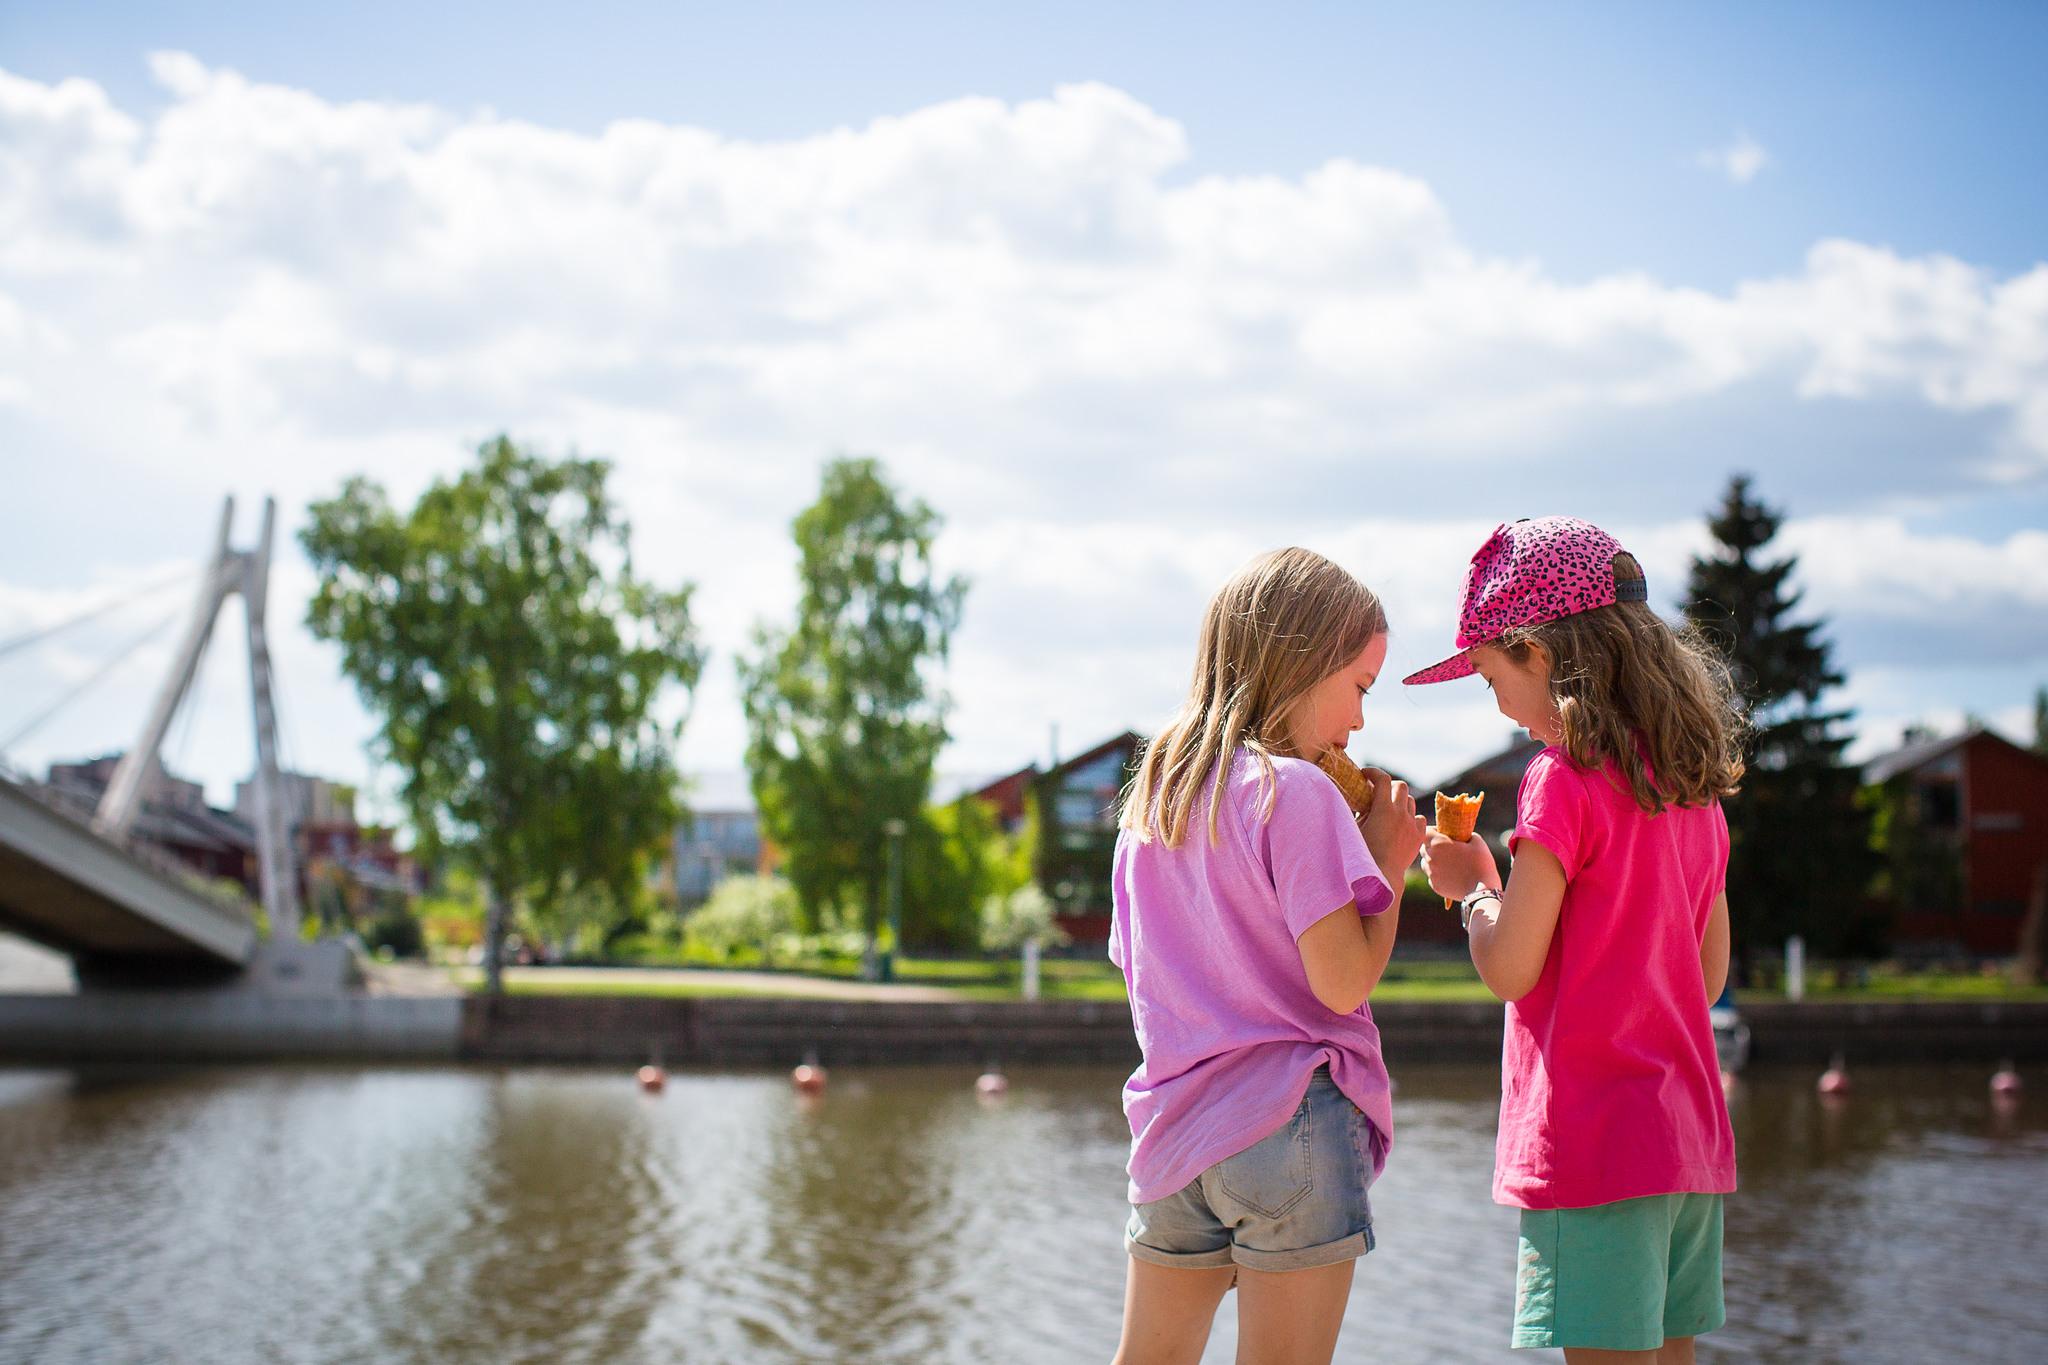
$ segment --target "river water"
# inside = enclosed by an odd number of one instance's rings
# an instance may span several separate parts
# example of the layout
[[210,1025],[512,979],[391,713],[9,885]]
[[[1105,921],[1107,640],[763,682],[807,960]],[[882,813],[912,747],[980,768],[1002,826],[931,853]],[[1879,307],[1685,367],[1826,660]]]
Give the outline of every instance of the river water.
[[[962,1068],[840,1069],[822,1101],[798,1098],[780,1073],[677,1074],[663,1095],[642,1095],[623,1070],[276,1067],[149,1072],[0,1071],[0,1362],[196,1362],[219,1365],[295,1362],[1106,1362],[1116,1342],[1124,1274],[1121,1073],[1105,1068],[1020,1068],[1001,1102],[980,1101]],[[1807,1071],[1749,1074],[1734,1097],[1744,1189],[1727,1206],[1729,1328],[1702,1341],[1702,1361],[2016,1362],[2048,1359],[2048,1107],[2038,1095],[1997,1111],[1976,1068],[1865,1070],[1846,1103],[1824,1106]],[[1356,1362],[1557,1360],[1552,1353],[1506,1351],[1516,1217],[1487,1202],[1496,1072],[1448,1065],[1401,1070],[1395,1152],[1374,1197],[1380,1248],[1361,1264],[1337,1359]],[[1233,1359],[1235,1306],[1227,1296],[1205,1361]]]

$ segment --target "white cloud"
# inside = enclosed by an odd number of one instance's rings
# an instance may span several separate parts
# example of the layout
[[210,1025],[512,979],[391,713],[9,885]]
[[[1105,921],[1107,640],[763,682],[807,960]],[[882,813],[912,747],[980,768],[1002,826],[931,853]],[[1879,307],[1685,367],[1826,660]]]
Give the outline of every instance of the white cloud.
[[1771,160],[1768,152],[1744,131],[1723,147],[1705,150],[1696,154],[1696,164],[1726,176],[1731,183],[1742,185],[1749,183]]
[[[1354,564],[1388,599],[1405,668],[1441,654],[1469,547],[1499,518],[1569,510],[1611,521],[1675,596],[1705,500],[1728,465],[1770,466],[1764,492],[1794,508],[1814,599],[1845,627],[1955,614],[1955,598],[2038,612],[2039,543],[1923,535],[1897,513],[1904,500],[1990,498],[2048,477],[2048,264],[2015,276],[1850,241],[1821,242],[1784,274],[1711,293],[1628,272],[1568,283],[1533,263],[1477,253],[1424,180],[1339,159],[1301,176],[1175,177],[1190,153],[1182,126],[1117,89],[1077,84],[1022,103],[966,98],[786,142],[742,142],[705,129],[624,120],[588,136],[482,114],[377,102],[338,103],[161,53],[151,63],[169,103],[146,122],[120,111],[91,83],[0,80],[0,438],[63,453],[40,481],[72,516],[106,488],[148,487],[199,550],[221,491],[277,493],[289,533],[308,500],[365,471],[406,500],[491,431],[612,456],[643,567],[700,584],[697,606],[715,652],[684,754],[690,763],[732,767],[740,745],[731,655],[793,592],[786,528],[831,452],[872,452],[949,519],[942,554],[976,579],[954,669],[958,768],[994,768],[1037,751],[1053,718],[1073,740],[1158,718],[1183,683],[1194,620],[1209,590],[1254,550],[1299,540]],[[279,663],[299,715],[350,717],[315,729],[320,763],[337,765],[366,729],[324,651],[296,625],[304,582],[279,572]],[[1505,733],[1480,699],[1392,704],[1387,756],[1428,781]],[[45,549],[0,555],[0,585],[88,575]],[[1796,430],[1816,448],[1757,449],[1750,432]],[[1745,138],[1721,167],[1740,181],[1763,163]],[[1938,450],[1893,436],[1917,422],[1942,439]]]
[[1982,603],[2048,621],[2048,530],[2031,529],[2014,532],[2001,541],[1915,533],[1897,517],[1809,518],[1786,527],[1784,545],[1799,556],[1800,576],[1837,611],[1927,620]]

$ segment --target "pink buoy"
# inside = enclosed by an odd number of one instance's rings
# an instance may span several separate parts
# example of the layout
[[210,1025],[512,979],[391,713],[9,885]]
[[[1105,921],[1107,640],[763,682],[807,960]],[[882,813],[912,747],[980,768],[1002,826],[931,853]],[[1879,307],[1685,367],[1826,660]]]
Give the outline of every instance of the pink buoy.
[[663,1068],[651,1064],[640,1067],[635,1075],[640,1088],[647,1093],[658,1093],[664,1089],[666,1078],[666,1074]]
[[807,1062],[794,1068],[791,1074],[791,1083],[800,1094],[815,1095],[823,1092],[827,1083],[827,1072],[823,1067],[812,1062]]
[[2023,1090],[2022,1078],[2008,1060],[1995,1072],[1990,1081],[1991,1094],[1999,1096],[2018,1096]]
[[1000,1073],[992,1069],[978,1077],[975,1086],[977,1094],[987,1099],[1005,1095],[1008,1089],[1008,1080]]
[[1836,1053],[1829,1068],[1823,1072],[1817,1083],[1817,1090],[1824,1095],[1845,1095],[1851,1090],[1851,1084],[1842,1054]]

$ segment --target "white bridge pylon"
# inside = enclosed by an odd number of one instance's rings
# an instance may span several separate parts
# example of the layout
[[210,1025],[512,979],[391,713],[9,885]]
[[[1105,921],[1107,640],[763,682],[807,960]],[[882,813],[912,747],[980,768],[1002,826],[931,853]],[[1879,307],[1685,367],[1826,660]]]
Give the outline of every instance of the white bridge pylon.
[[253,550],[237,551],[229,546],[235,503],[231,496],[225,501],[211,564],[202,582],[170,673],[158,691],[141,735],[122,757],[97,809],[93,826],[118,841],[128,835],[143,801],[161,773],[160,749],[170,725],[193,684],[198,663],[228,597],[239,592],[244,602],[256,745],[257,837],[262,902],[274,939],[294,940],[299,936],[301,912],[284,808],[284,794],[278,766],[273,680],[265,623],[268,576],[275,518],[275,499],[265,498],[258,542]]

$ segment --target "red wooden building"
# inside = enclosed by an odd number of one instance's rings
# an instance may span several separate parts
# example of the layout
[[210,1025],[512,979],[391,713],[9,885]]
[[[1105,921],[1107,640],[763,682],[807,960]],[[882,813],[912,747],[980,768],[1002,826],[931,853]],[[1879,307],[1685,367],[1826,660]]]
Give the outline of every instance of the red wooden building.
[[1875,786],[1895,785],[1910,797],[1910,811],[1925,835],[1949,844],[1960,863],[1958,903],[1945,906],[1902,905],[1894,934],[1900,944],[1950,944],[1979,955],[2001,956],[2015,953],[2030,894],[2048,859],[2048,760],[1978,726],[1948,739],[1921,739],[1865,765],[1865,780]]
[[1052,899],[1061,926],[1077,944],[1103,944],[1109,937],[1111,914],[1111,876],[1116,838],[1119,794],[1134,771],[1136,755],[1145,740],[1134,732],[1124,732],[1052,767],[1034,778],[1030,786],[1039,811],[1038,883]]
[[987,783],[969,794],[991,806],[1004,832],[1013,834],[1022,828],[1026,820],[1030,797],[1041,771],[1035,763]]

